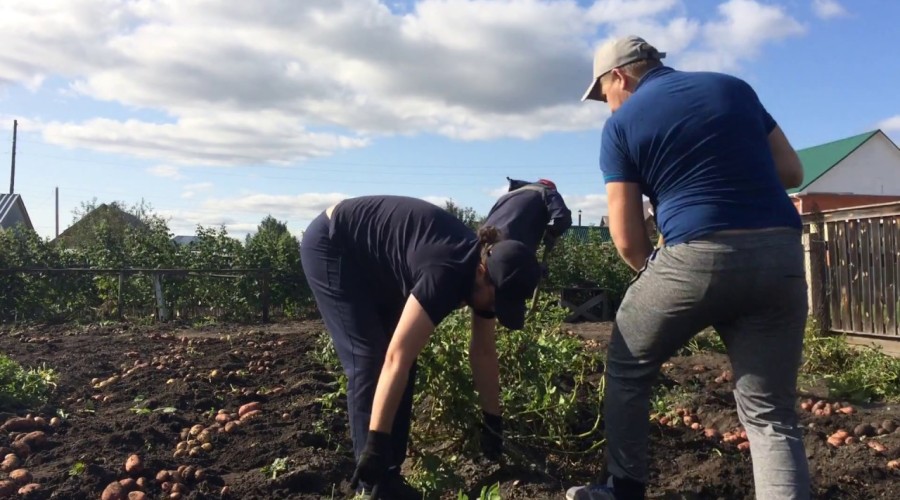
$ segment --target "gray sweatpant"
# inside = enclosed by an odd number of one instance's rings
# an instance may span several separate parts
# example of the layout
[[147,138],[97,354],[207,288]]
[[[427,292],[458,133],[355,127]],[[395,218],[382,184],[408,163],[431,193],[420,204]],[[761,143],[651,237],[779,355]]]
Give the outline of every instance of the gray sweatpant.
[[737,410],[750,442],[757,499],[805,499],[810,497],[809,471],[795,409],[797,375],[801,360],[804,329],[808,311],[807,290],[800,231],[783,229],[748,233],[716,234],[703,239],[658,249],[629,287],[617,314],[608,354],[605,412],[609,472],[614,476],[647,483],[650,389],[663,363],[698,332],[712,325],[726,344],[734,375]]

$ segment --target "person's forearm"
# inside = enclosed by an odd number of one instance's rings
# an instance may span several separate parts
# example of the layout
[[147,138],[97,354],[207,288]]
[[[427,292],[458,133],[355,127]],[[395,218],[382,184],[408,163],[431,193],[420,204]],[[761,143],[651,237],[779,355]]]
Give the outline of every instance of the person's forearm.
[[410,366],[407,366],[394,357],[388,356],[385,361],[378,380],[373,402],[369,430],[390,433],[393,425],[394,417],[407,384]]
[[643,240],[638,240],[634,245],[625,247],[625,246],[618,248],[619,255],[634,271],[638,271],[643,268],[652,251],[652,246],[648,238],[644,238]]
[[473,332],[469,355],[474,385],[477,392],[482,409],[487,412],[496,415],[500,414],[500,407],[499,366],[495,340],[494,325],[494,320],[475,317],[473,321]]

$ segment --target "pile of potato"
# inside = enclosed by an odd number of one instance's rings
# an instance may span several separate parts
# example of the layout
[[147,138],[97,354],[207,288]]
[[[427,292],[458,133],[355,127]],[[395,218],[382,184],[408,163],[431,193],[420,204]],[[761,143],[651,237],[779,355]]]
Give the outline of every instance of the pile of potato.
[[830,403],[825,400],[820,400],[816,401],[812,399],[808,399],[800,403],[800,409],[811,413],[816,416],[830,416],[834,414],[843,414],[850,415],[856,413],[856,409],[848,403],[844,402],[836,402]]
[[24,417],[14,417],[7,420],[0,428],[0,432],[7,432],[9,446],[0,447],[0,456],[2,460],[0,464],[0,472],[7,474],[7,478],[0,481],[0,499],[17,494],[26,496],[40,489],[40,485],[33,482],[32,474],[27,469],[22,467],[26,459],[34,452],[46,446],[48,441],[47,433],[60,426],[63,422],[59,417],[47,418],[30,414]]

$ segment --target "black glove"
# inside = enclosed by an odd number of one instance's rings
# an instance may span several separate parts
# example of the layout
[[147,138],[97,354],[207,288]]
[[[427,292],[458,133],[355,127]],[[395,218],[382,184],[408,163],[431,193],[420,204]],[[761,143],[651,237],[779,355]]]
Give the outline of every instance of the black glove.
[[548,229],[545,233],[543,238],[543,242],[545,247],[544,251],[546,252],[552,250],[557,242],[559,236],[553,232],[552,229]]
[[483,421],[481,429],[481,440],[480,442],[483,455],[490,460],[495,461],[500,461],[502,455],[503,445],[502,429],[503,425],[503,421],[501,416],[482,411]]
[[371,500],[377,500],[381,483],[384,479],[390,463],[392,446],[389,434],[370,430],[367,438],[366,445],[358,461],[357,466],[351,480],[351,488],[356,489],[361,481],[365,483],[372,488],[370,495]]

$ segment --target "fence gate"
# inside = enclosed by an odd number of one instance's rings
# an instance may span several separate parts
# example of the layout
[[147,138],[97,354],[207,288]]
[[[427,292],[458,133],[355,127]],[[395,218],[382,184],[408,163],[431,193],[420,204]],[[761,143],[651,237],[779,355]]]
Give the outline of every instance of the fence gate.
[[851,334],[884,337],[900,341],[900,327],[898,323],[900,307],[900,295],[898,291],[900,280],[900,204],[893,204],[830,211],[815,215],[820,228],[824,230],[825,284],[825,301],[831,330]]

